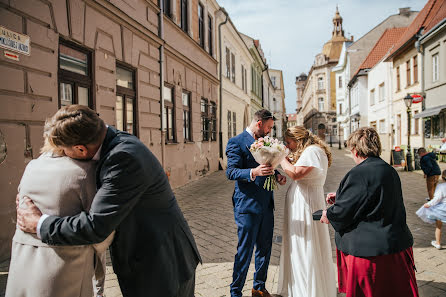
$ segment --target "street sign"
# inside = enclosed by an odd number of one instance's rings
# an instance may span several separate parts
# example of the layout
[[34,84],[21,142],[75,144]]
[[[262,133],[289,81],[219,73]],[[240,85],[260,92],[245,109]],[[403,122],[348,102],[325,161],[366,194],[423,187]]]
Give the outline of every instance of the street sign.
[[30,56],[30,49],[31,51],[30,42],[30,37],[26,35],[21,34],[8,29],[0,25],[0,47],[26,55]]
[[419,103],[423,101],[423,97],[421,95],[417,94],[414,94],[410,96],[413,98],[412,104],[413,103]]
[[19,56],[18,54],[7,51],[4,51],[4,56],[7,58],[12,60],[19,61]]

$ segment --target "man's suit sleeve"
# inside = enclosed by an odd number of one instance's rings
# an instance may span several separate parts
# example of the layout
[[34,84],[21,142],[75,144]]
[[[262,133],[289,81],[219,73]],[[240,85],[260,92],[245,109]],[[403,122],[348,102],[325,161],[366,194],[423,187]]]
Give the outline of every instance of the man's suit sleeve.
[[229,180],[240,180],[248,182],[252,182],[250,174],[251,169],[242,168],[243,166],[243,156],[239,144],[234,141],[234,139],[230,139],[227,145],[226,151],[227,159],[227,165],[226,174]]
[[102,185],[96,194],[94,198],[89,212],[82,212],[75,216],[64,217],[50,216],[43,221],[40,231],[41,240],[46,243],[54,245],[81,245],[98,243],[104,240],[120,223],[130,212],[137,203],[144,192],[147,188],[147,183],[144,172],[137,161],[130,153],[120,152],[109,157],[104,163],[101,169]]

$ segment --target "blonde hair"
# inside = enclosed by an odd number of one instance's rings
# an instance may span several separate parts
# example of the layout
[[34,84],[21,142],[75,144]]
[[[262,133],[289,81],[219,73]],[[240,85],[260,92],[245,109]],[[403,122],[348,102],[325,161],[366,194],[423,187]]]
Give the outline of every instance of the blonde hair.
[[325,153],[327,157],[328,161],[328,165],[330,168],[332,161],[332,156],[331,152],[326,144],[317,136],[313,134],[302,126],[293,126],[295,127],[288,128],[285,133],[285,138],[291,139],[295,141],[297,145],[295,152],[292,152],[291,156],[293,160],[293,164],[297,162],[303,152],[308,146],[312,145],[316,145],[320,147]]
[[355,149],[360,157],[365,158],[373,156],[374,157],[379,157],[382,151],[382,148],[379,136],[377,132],[374,128],[368,127],[362,127],[353,132],[349,137],[347,141],[347,146],[351,149]]
[[100,119],[97,113],[86,106],[80,105],[71,105],[60,108],[51,118],[46,120],[44,128],[44,136],[48,144],[43,145],[46,150],[49,147],[68,147],[78,145],[96,144],[99,140],[101,133],[106,127],[102,119]]

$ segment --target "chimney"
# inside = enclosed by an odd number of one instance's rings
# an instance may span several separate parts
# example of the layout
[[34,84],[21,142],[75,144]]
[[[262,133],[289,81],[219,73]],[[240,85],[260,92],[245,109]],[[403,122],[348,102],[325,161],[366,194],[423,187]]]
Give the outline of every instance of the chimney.
[[351,40],[353,43],[354,39],[354,36],[352,34],[351,36]]
[[405,7],[403,8],[399,8],[399,15],[406,16],[406,17],[410,16],[410,11],[411,13],[410,7]]

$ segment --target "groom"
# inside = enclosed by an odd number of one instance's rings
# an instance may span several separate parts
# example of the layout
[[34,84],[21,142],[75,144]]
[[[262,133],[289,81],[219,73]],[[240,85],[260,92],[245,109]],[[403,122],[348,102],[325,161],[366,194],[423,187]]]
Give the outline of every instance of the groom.
[[[254,247],[256,247],[255,260],[255,268],[252,297],[267,297],[271,296],[265,288],[267,273],[271,252],[274,221],[273,211],[274,207],[273,192],[264,189],[263,185],[267,176],[275,173],[272,167],[268,165],[259,165],[255,160],[249,150],[250,145],[257,139],[269,134],[274,125],[275,117],[267,110],[263,109],[256,112],[250,126],[242,133],[230,139],[227,145],[226,152],[228,165],[226,172],[228,179],[236,181],[232,199],[233,201],[235,221],[238,228],[238,245],[234,263],[233,280],[230,286],[231,297],[241,297],[248,270],[251,260]],[[285,177],[276,172],[277,181],[281,186],[287,182]]]

